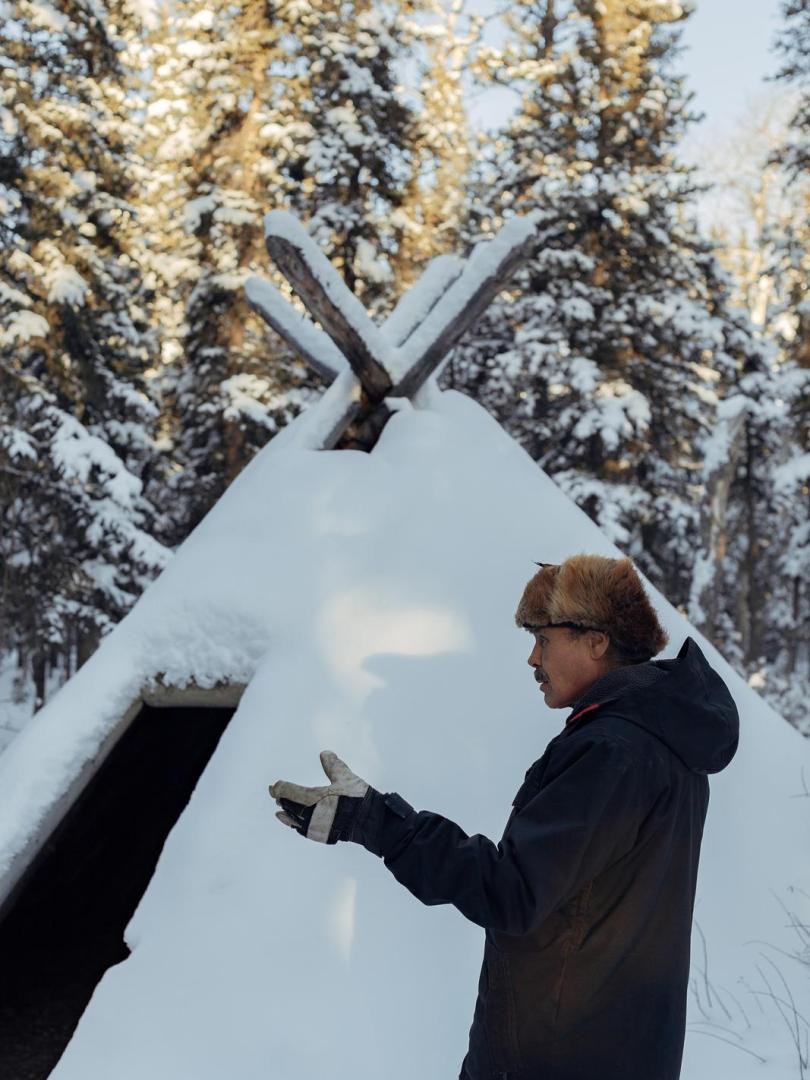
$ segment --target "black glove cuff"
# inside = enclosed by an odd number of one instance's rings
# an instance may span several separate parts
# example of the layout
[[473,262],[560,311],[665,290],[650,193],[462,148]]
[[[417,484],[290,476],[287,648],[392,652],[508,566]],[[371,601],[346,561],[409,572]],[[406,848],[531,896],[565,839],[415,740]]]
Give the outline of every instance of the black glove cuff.
[[383,857],[383,841],[386,818],[392,811],[399,818],[403,818],[414,812],[414,808],[396,793],[383,794],[370,786],[357,810],[350,836],[346,838],[360,844],[379,857]]
[[[334,844],[340,841],[350,841],[360,844],[379,857],[383,857],[383,839],[385,822],[405,818],[415,812],[413,807],[396,793],[383,794],[370,786],[363,798],[340,795],[326,844]],[[295,821],[297,831],[305,837],[314,808],[283,798],[278,801],[290,817]]]
[[[385,813],[385,800],[399,796],[384,796],[369,786],[364,798],[345,796],[339,796],[326,844],[334,844],[340,841],[352,841],[360,843],[379,855],[379,835],[381,831]],[[295,827],[301,836],[306,836],[310,821],[314,810],[314,806],[307,806],[282,797],[278,802],[295,823]]]

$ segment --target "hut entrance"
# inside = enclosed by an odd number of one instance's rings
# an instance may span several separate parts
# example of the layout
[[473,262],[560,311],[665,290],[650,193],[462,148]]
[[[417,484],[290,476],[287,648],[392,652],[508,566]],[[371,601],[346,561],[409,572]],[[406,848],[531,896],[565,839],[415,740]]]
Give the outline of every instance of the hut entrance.
[[44,1080],[54,1068],[105,969],[125,959],[129,952],[123,941],[124,930],[151,877],[166,837],[186,804],[235,709],[216,707],[153,707],[144,705],[38,856],[0,926],[0,1075],[22,1080]]

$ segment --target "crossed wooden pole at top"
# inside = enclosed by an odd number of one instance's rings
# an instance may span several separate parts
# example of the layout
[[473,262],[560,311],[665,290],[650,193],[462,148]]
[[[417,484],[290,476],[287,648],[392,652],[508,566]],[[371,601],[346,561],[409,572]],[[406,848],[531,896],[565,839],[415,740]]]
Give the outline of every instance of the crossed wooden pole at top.
[[372,448],[390,413],[385,398],[412,398],[532,252],[536,241],[539,211],[511,219],[492,239],[478,244],[466,259],[446,254],[433,259],[383,324],[378,326],[295,216],[285,211],[272,211],[264,217],[266,249],[307,309],[311,318],[301,315],[278,289],[262,278],[252,277],[245,284],[246,298],[254,310],[326,381],[331,382],[349,368],[356,384],[321,441],[322,448]]

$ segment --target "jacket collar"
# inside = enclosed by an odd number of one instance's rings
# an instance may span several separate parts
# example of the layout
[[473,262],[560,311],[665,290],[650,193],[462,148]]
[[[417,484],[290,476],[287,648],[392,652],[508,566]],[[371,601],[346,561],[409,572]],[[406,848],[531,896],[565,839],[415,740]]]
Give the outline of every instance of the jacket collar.
[[566,720],[566,727],[571,726],[582,714],[595,710],[600,705],[618,698],[629,690],[645,688],[666,677],[665,673],[649,661],[641,663],[613,669],[596,680],[580,697],[572,707],[572,711]]

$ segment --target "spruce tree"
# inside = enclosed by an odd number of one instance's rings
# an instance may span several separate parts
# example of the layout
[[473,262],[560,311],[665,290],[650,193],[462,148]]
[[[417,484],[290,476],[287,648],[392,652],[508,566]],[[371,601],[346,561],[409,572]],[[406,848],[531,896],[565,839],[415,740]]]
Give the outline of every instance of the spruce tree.
[[775,76],[777,80],[794,88],[797,93],[797,105],[791,121],[791,138],[783,151],[782,162],[788,174],[796,178],[807,177],[810,172],[810,0],[783,0],[781,10],[783,25],[776,39],[775,48],[781,64]]
[[151,172],[141,197],[149,241],[149,279],[156,294],[161,330],[161,388],[165,405],[162,442],[172,471],[158,498],[170,542],[179,543],[204,515],[258,447],[292,414],[284,399],[285,372],[264,329],[243,301],[242,288],[250,267],[257,270],[262,256],[261,217],[275,200],[275,169],[258,132],[268,121],[265,97],[269,69],[278,53],[278,27],[268,21],[266,5],[252,0],[215,10],[198,0],[183,0],[164,10],[149,39],[149,54],[152,71],[140,148]]
[[421,62],[417,79],[419,98],[419,122],[413,148],[410,175],[404,205],[395,213],[404,226],[396,259],[396,275],[403,291],[413,283],[430,260],[438,255],[457,254],[469,206],[468,184],[471,176],[474,148],[468,107],[469,75],[488,20],[482,15],[466,15],[464,0],[425,0],[419,13],[429,19],[414,27],[421,49]]
[[687,612],[691,621],[719,646],[724,655],[781,714],[808,732],[806,645],[806,608],[801,567],[807,561],[806,542],[807,490],[796,428],[798,404],[808,387],[792,356],[797,321],[794,313],[796,273],[787,256],[808,219],[799,188],[783,165],[786,121],[785,94],[761,100],[712,152],[707,173],[719,180],[704,213],[718,247],[718,259],[731,276],[731,296],[747,311],[755,328],[756,347],[745,359],[718,408],[712,432],[704,444],[700,502],[701,524]]
[[[782,344],[786,355],[802,369],[810,369],[810,198],[810,0],[785,0],[782,9],[784,24],[775,44],[782,63],[775,77],[796,94],[796,106],[790,121],[787,142],[772,156],[772,162],[782,167],[794,209],[791,222],[781,238],[779,256],[774,270],[779,276],[784,299],[783,308],[787,324]],[[807,434],[808,418],[806,411],[800,420]]]
[[409,58],[413,42],[404,17],[411,3],[349,0],[336,4],[328,0],[311,0],[305,11],[293,0],[278,5],[290,46],[277,87],[278,98],[296,102],[298,125],[293,143],[285,145],[280,167],[286,180],[290,209],[308,221],[309,231],[372,314],[390,310],[401,291],[394,278],[393,266],[405,227],[398,213],[405,199],[418,128],[413,109],[406,102],[398,84],[397,65]]
[[806,0],[785,0],[782,6],[783,24],[775,44],[781,63],[775,77],[796,94],[796,106],[791,119],[786,143],[770,159],[783,169],[791,212],[787,227],[774,238],[775,255],[771,273],[777,283],[776,302],[770,306],[769,319],[778,352],[779,388],[777,399],[782,420],[779,453],[772,458],[771,487],[779,508],[774,518],[773,599],[772,637],[765,655],[769,662],[766,690],[773,702],[810,735],[810,708],[806,705],[810,680],[810,592],[807,581],[810,558],[810,290],[807,285],[810,280],[810,2]]
[[[169,166],[182,201],[185,234],[180,263],[172,260],[173,245],[155,241],[155,250],[166,249],[161,265],[180,272],[172,283],[184,316],[171,341],[165,383],[171,413],[174,468],[166,510],[173,515],[176,539],[182,539],[261,446],[323,387],[249,309],[243,297],[244,280],[256,272],[290,292],[271,266],[263,246],[262,217],[267,210],[287,209],[299,216],[353,289],[373,311],[389,309],[399,290],[390,265],[402,231],[394,213],[403,199],[413,118],[398,91],[393,67],[408,45],[397,7],[361,2],[333,4],[283,2],[270,7],[259,0],[240,0],[212,16],[209,6],[197,0],[182,0],[153,43],[157,75],[148,128],[149,155]],[[168,233],[178,227],[166,220]]]
[[33,675],[36,704],[43,702],[49,667],[66,675],[91,651],[100,636],[120,618],[166,559],[167,553],[154,539],[154,511],[142,491],[156,460],[152,431],[157,411],[145,374],[154,359],[147,301],[137,263],[137,224],[131,198],[138,174],[129,98],[131,90],[123,53],[137,29],[126,4],[66,2],[57,7],[21,1],[5,22],[2,60],[5,78],[0,100],[0,195],[4,204],[0,264],[0,515],[0,563],[4,580],[0,649],[15,652],[22,682]]
[[674,602],[685,606],[690,593],[695,542],[700,526],[701,442],[711,429],[715,409],[754,344],[746,318],[728,309],[728,288],[709,244],[699,236],[690,204],[698,188],[691,169],[676,160],[675,149],[693,116],[683,78],[674,70],[681,22],[689,12],[670,2],[627,4],[620,0],[548,0],[517,5],[510,18],[511,41],[481,57],[492,81],[522,88],[518,113],[495,138],[480,173],[474,242],[486,236],[504,217],[538,208],[546,212],[534,256],[482,320],[473,342],[460,351],[445,378],[481,398],[538,462]]

